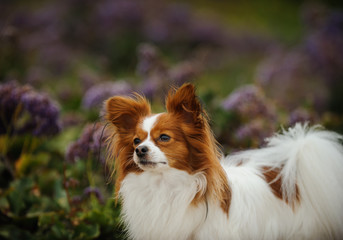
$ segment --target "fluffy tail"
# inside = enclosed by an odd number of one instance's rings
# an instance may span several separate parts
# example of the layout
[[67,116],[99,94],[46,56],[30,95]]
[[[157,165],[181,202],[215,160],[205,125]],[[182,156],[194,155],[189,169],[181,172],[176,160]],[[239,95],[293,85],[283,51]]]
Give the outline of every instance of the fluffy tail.
[[[343,236],[343,157],[342,136],[336,133],[324,130],[320,126],[310,127],[306,125],[297,124],[293,127],[269,139],[267,147],[270,154],[268,158],[278,162],[276,165],[283,167],[281,172],[283,193],[289,199],[294,199],[295,190],[295,186],[299,188],[301,206],[299,210],[304,212],[298,214],[305,214],[300,218],[307,218],[316,225],[321,226],[321,230],[329,233],[332,238],[338,239]],[[321,223],[318,225],[314,223]]]

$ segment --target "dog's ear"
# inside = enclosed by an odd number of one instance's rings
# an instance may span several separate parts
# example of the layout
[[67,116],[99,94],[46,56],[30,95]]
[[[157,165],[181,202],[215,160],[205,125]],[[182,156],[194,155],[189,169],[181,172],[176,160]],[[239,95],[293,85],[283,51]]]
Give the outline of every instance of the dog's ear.
[[202,108],[201,104],[198,98],[195,93],[195,88],[193,84],[188,83],[183,85],[178,89],[170,91],[166,100],[166,108],[169,113],[177,114],[182,116],[182,119],[188,123],[194,123],[192,124],[202,123],[204,114],[206,115]]
[[110,122],[119,130],[130,130],[134,128],[137,124],[140,119],[145,116],[150,115],[151,112],[150,105],[146,99],[142,97],[137,94],[134,98],[123,97],[121,96],[116,96],[109,99],[105,102],[106,115],[106,119]]

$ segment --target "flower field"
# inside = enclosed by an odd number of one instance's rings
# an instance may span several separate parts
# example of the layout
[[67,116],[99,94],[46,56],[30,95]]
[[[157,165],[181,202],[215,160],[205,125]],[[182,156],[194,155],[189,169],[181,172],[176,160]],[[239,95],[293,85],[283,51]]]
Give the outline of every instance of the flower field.
[[171,86],[177,87],[186,82],[194,83],[204,107],[211,117],[211,126],[225,153],[262,146],[264,140],[282,127],[288,127],[298,121],[324,125],[328,129],[343,133],[343,5],[337,2],[314,2],[280,1],[271,3],[265,0],[237,3],[204,0],[183,2],[177,1],[101,0],[97,1],[85,0],[29,0],[4,1],[0,4],[0,239],[125,239],[125,231],[120,222],[120,205],[114,198],[113,159],[106,161],[106,125],[103,118],[103,102],[111,96],[118,95],[130,96],[134,91],[145,95],[150,101],[155,112],[164,111],[163,105],[165,96]]

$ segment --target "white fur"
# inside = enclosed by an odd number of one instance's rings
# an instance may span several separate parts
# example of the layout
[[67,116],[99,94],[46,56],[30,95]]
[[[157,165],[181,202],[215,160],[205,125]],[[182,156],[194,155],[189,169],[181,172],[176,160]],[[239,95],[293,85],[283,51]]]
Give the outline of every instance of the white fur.
[[152,129],[156,123],[157,119],[158,118],[160,114],[155,114],[155,115],[148,117],[144,119],[142,125],[142,129],[148,133],[148,140],[150,137],[150,133]]
[[[319,129],[318,127],[310,128],[298,124],[293,128],[269,139],[266,147],[261,149],[242,152],[223,159],[222,165],[226,172],[232,194],[230,209],[228,215],[221,209],[218,201],[209,198],[207,209],[205,202],[195,206],[190,203],[198,191],[202,191],[206,185],[206,177],[202,174],[191,175],[183,171],[167,167],[160,172],[146,171],[140,174],[129,173],[122,183],[120,193],[123,205],[123,220],[127,224],[130,237],[134,239],[284,239],[343,239],[343,149],[339,141],[343,138],[337,134]],[[263,167],[277,168],[282,167],[281,176],[285,200],[281,200],[274,195],[263,177]],[[300,201],[293,201],[296,192],[295,183],[299,189]]]
[[189,239],[198,227],[205,221],[206,211],[206,206],[203,204],[196,207],[191,207],[191,202],[198,191],[203,191],[204,185],[206,185],[206,179],[202,174],[190,175],[183,171],[170,168],[162,172],[150,171],[146,171],[141,174],[132,173],[127,176],[122,183],[120,193],[122,200],[122,217],[124,222],[128,225],[129,231],[129,237],[133,239],[159,239],[163,240],[174,239]]

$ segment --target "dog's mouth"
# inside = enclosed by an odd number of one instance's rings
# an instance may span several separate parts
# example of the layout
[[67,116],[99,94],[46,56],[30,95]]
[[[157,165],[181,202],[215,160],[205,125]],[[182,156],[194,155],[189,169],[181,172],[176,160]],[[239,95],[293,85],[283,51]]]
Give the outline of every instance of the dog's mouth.
[[140,159],[142,160],[139,160],[138,164],[145,167],[154,167],[159,164],[166,164],[166,162],[154,162],[144,159]]
[[139,164],[145,166],[154,166],[158,164],[155,162],[149,161],[145,159],[143,159],[139,161]]

